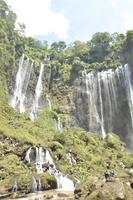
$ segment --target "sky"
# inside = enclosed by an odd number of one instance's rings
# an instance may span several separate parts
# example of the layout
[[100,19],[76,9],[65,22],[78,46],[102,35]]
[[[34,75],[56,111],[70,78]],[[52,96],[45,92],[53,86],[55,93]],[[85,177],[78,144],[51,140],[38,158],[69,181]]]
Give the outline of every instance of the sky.
[[11,6],[12,10],[16,13],[18,18],[17,21],[26,25],[25,35],[31,36],[37,39],[43,40],[47,40],[51,42],[58,40],[63,40],[70,43],[76,40],[86,41],[90,39],[94,33],[99,32],[108,32],[113,33],[115,32],[124,33],[129,30],[133,29],[133,0],[5,0],[7,4]]

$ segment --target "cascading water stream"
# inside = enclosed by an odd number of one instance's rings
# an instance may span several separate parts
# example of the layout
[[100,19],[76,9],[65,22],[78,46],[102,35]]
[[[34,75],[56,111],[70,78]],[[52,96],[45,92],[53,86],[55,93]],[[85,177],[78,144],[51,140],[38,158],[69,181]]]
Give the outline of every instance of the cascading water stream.
[[30,114],[30,118],[33,122],[36,118],[38,113],[39,107],[39,100],[41,96],[42,92],[42,88],[43,90],[42,85],[42,78],[44,69],[44,65],[42,62],[41,64],[39,76],[35,90],[35,95],[32,107],[32,110]]
[[34,193],[38,191],[37,188],[37,182],[35,176],[32,176],[32,185],[31,192]]
[[33,174],[32,179],[32,183],[31,192],[33,193],[37,193],[35,192],[41,191],[42,187],[41,180],[39,176],[35,177]]
[[12,192],[17,192],[18,190],[18,186],[17,179],[15,178],[12,188]]
[[70,152],[67,154],[67,158],[69,162],[71,165],[76,164],[76,161],[72,154]]
[[52,164],[55,169],[55,165],[53,160],[48,150],[46,149],[45,162],[49,162],[49,164]]
[[103,110],[103,103],[102,99],[101,86],[101,80],[100,73],[98,73],[98,80],[99,94],[100,105],[101,119],[101,129],[102,137],[103,139],[107,136],[106,135],[104,127],[104,123]]
[[57,119],[54,119],[55,125],[55,130],[61,132],[63,131],[63,127],[59,116],[57,116]]
[[132,130],[133,128],[133,88],[131,84],[131,78],[130,73],[131,73],[128,65],[125,65],[123,69],[122,70],[123,75],[125,78],[125,85],[127,94],[128,102],[130,110],[131,120]]
[[33,67],[34,62],[32,60],[32,62],[29,67],[29,59],[28,57],[25,61],[25,55],[23,54],[20,60],[18,70],[16,76],[16,83],[14,92],[13,97],[10,103],[10,104],[13,108],[17,110],[21,113],[25,112],[25,106],[26,94],[30,78],[32,69]]
[[[82,78],[79,87],[77,91],[76,106],[76,115],[80,125],[83,126],[93,133],[101,133],[103,139],[108,132],[116,132],[121,131],[121,127],[123,128],[122,124],[116,121],[119,119],[125,120],[121,113],[124,105],[124,109],[129,110],[128,117],[128,122],[127,126],[125,130],[129,130],[131,135],[133,128],[133,89],[131,77],[131,71],[130,66],[126,65],[123,67],[121,66],[116,69],[112,69],[101,71],[92,71],[87,74],[86,71],[82,72]],[[130,126],[132,126],[132,130],[130,130]]]
[[[56,169],[55,163],[54,162],[48,150],[41,147],[36,147],[35,151],[36,155],[35,161],[36,167],[38,173],[43,173],[47,172],[52,175],[54,175],[57,181],[57,188],[60,189],[64,190],[73,191],[74,189],[74,185],[73,181],[68,178],[68,177],[64,175]],[[32,192],[40,191],[39,190],[38,188],[41,188],[41,180],[38,179],[38,181],[33,175],[32,180]],[[26,154],[25,160],[26,160],[30,162],[30,153],[32,148],[30,147]],[[29,159],[26,159],[27,157],[28,154]],[[45,165],[46,163],[46,167]]]
[[46,99],[48,104],[49,110],[52,110],[52,104],[48,95],[47,93],[46,95]]
[[27,71],[29,63],[29,59],[28,57],[25,61],[24,57],[25,58],[24,54],[23,54],[20,60],[19,65],[18,71],[16,77],[16,83],[14,92],[13,97],[10,103],[12,107],[16,109],[21,113],[25,111],[25,108],[24,103],[26,90],[25,86],[28,85],[28,80],[26,80]]
[[43,171],[43,167],[42,166],[44,162],[45,157],[44,152],[42,147],[36,147],[36,168],[38,173],[42,173]]
[[30,159],[31,147],[30,147],[26,153],[25,160],[26,161],[29,163],[30,163]]
[[32,61],[31,65],[30,66],[27,70],[26,74],[25,79],[23,90],[22,97],[22,108],[20,112],[25,112],[26,110],[25,111],[25,106],[26,94],[29,82],[32,70],[34,62]]
[[16,107],[20,98],[19,96],[21,96],[22,86],[22,79],[21,81],[22,77],[21,74],[22,76],[22,69],[24,61],[24,54],[23,54],[20,60],[19,65],[18,71],[16,75],[16,83],[14,92],[13,99],[11,101],[11,105],[13,108],[17,108]]
[[57,181],[58,188],[59,190],[62,189],[60,190],[73,191],[74,190],[74,186],[73,181],[68,178],[69,177],[62,175],[64,174],[59,173],[61,174],[58,173],[56,177]]

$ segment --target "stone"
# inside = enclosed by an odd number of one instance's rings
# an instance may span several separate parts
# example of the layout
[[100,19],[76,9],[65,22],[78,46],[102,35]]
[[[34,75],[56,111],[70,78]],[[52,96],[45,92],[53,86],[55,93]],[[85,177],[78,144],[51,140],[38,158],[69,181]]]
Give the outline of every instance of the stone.
[[79,188],[80,189],[75,189],[74,191],[74,195],[75,194],[82,192],[83,191]]
[[130,178],[130,182],[129,180],[131,188],[133,189],[133,178],[131,180]]
[[58,193],[58,196],[61,197],[68,197],[70,196],[66,193]]
[[55,196],[52,195],[49,195],[45,198],[47,199],[51,199]]

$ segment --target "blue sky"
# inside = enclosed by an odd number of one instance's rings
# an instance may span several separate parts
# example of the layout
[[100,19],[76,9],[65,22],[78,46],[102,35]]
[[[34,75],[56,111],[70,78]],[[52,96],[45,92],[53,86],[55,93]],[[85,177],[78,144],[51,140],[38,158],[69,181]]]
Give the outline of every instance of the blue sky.
[[26,26],[26,35],[34,37],[43,40],[53,41],[56,40],[64,40],[69,43],[75,40],[89,40],[95,32],[101,32],[106,31],[111,33],[116,32],[121,32],[125,33],[126,30],[133,29],[133,0],[5,0],[13,9],[17,13],[19,22],[24,22]]

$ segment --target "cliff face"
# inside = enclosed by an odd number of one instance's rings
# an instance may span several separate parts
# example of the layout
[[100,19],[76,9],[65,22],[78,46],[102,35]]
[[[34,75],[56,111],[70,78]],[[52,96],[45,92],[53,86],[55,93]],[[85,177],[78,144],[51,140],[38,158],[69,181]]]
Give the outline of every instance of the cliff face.
[[[100,134],[104,139],[109,132],[114,132],[117,134],[132,148],[133,112],[133,74],[131,53],[126,54],[130,64],[126,64],[113,69],[93,70],[87,73],[86,70],[80,69],[80,73],[77,73],[76,77],[70,76],[70,80],[71,84],[67,84],[63,86],[56,69],[48,67],[48,61],[45,61],[39,88],[37,90],[41,69],[41,65],[37,64],[26,56],[22,57],[16,66],[16,71],[12,78],[10,94],[10,100],[16,97],[16,105],[13,105],[15,109],[19,110],[21,106],[24,107],[24,111],[30,114],[34,108],[38,114],[38,118],[44,110],[48,109],[52,113],[53,129],[60,129],[58,122],[62,124],[64,129],[71,127],[81,127],[95,134]],[[38,97],[38,102],[35,102],[37,93],[41,96]],[[54,127],[54,120],[58,123]],[[43,115],[39,118],[43,121]],[[15,97],[15,92],[16,91],[18,96]],[[19,80],[17,77],[19,72]],[[14,90],[18,87],[18,91]],[[37,108],[34,107],[36,103]]]
[[77,118],[80,126],[92,132],[97,133],[101,133],[102,137],[104,138],[108,132],[114,132],[118,134],[121,138],[125,140],[130,147],[132,147],[132,139],[133,115],[132,111],[133,105],[133,78],[132,67],[128,65],[124,65],[114,70],[113,69],[103,70],[101,72],[97,71],[93,71],[89,73],[83,72],[81,79],[77,88],[77,92],[75,97],[76,113]]

